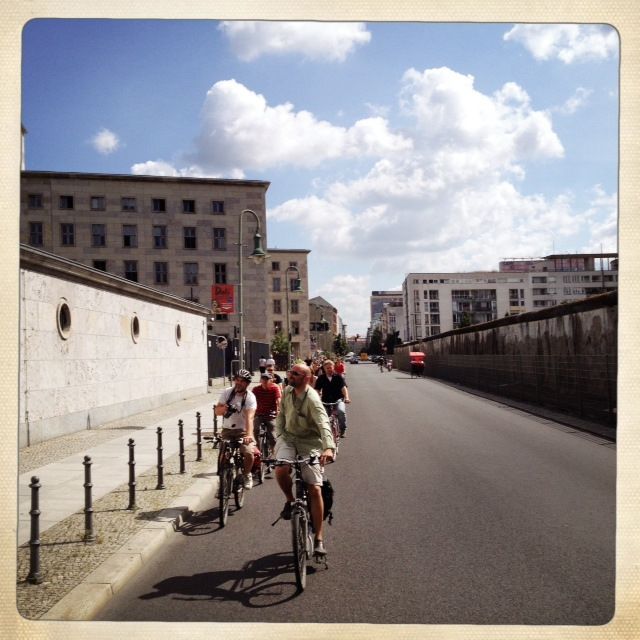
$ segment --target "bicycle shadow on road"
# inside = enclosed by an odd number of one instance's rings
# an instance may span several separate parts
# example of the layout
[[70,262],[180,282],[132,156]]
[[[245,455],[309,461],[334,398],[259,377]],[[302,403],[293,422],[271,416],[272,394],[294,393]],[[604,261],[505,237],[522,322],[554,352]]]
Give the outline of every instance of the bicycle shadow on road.
[[[163,597],[173,596],[172,600],[187,601],[209,600],[216,601],[235,601],[248,608],[264,608],[280,605],[300,595],[295,584],[293,559],[290,553],[280,553],[269,555],[249,562],[241,569],[201,573],[190,576],[177,576],[166,579],[152,586],[156,591],[141,595],[139,599],[148,600]],[[308,567],[308,574],[316,570],[312,567]]]

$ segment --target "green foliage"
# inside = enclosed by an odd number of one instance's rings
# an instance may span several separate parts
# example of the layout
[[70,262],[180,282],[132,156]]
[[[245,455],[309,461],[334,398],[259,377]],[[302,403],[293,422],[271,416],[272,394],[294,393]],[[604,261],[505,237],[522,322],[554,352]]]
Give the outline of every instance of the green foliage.
[[348,345],[345,339],[339,334],[335,336],[333,344],[333,349],[334,353],[338,356],[344,356],[348,351]]
[[271,345],[271,349],[272,353],[277,354],[288,354],[289,343],[286,335],[282,332],[276,334],[272,340]]
[[382,355],[382,333],[380,329],[376,328],[373,332],[371,336],[370,342],[368,348],[368,353],[372,355]]

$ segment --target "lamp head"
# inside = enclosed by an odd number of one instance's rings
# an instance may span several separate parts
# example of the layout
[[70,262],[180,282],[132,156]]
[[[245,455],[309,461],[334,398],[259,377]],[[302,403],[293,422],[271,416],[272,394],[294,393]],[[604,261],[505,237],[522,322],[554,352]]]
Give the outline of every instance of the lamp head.
[[249,257],[253,259],[256,264],[259,264],[263,262],[267,256],[267,255],[262,246],[261,237],[260,233],[256,232],[254,236],[254,249]]

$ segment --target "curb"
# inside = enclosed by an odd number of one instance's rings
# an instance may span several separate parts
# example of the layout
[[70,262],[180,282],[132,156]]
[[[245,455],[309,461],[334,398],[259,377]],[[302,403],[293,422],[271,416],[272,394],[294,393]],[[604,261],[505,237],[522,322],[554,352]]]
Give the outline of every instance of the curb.
[[180,528],[184,522],[208,500],[214,497],[218,484],[215,466],[205,470],[213,473],[213,482],[208,478],[199,478],[181,495],[175,499],[141,530],[135,534],[114,554],[100,565],[80,583],[55,604],[51,609],[41,616],[38,620],[81,621],[91,620],[126,583],[147,564],[157,551],[168,541],[170,534]]

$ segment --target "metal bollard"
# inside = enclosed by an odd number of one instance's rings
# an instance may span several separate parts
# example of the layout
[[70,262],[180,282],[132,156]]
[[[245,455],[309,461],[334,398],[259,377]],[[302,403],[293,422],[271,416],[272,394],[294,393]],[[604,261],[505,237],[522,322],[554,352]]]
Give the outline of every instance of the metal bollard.
[[185,473],[185,459],[184,440],[184,436],[183,421],[179,419],[178,423],[179,431],[179,451],[180,471],[181,475]]
[[202,461],[202,443],[201,420],[201,416],[200,412],[196,412],[197,446],[197,456],[196,461]]
[[217,438],[218,434],[218,425],[217,418],[218,418],[215,412],[215,407],[214,405],[213,412],[214,437],[213,446],[214,449],[218,447],[218,440]]
[[157,431],[157,468],[158,480],[157,484],[156,489],[164,489],[165,487],[163,479],[163,458],[162,435],[162,428],[158,426]]
[[129,456],[129,460],[128,464],[129,468],[129,504],[127,508],[129,510],[134,510],[137,508],[136,503],[136,490],[135,469],[135,464],[134,450],[135,444],[134,439],[128,439]]
[[39,505],[39,490],[41,485],[37,476],[32,476],[30,486],[31,490],[31,508],[30,512],[31,518],[30,553],[30,571],[26,580],[32,584],[39,584],[43,582],[43,578],[40,569],[40,547],[39,518],[40,514]]
[[84,541],[89,543],[94,542],[96,539],[93,528],[92,486],[91,477],[91,466],[92,464],[90,456],[85,456],[83,464],[85,467],[85,481],[84,485],[85,491],[85,530]]

